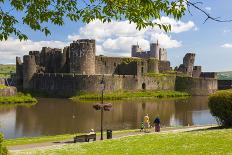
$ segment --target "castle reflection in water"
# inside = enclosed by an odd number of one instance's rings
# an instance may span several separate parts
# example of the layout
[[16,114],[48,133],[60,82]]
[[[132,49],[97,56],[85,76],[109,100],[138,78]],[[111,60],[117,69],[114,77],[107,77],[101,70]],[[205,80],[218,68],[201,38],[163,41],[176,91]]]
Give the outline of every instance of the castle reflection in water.
[[[100,130],[100,113],[92,108],[94,103],[75,103],[66,99],[39,99],[39,103],[33,106],[29,107],[20,106],[16,107],[0,107],[0,121],[1,125],[0,132],[3,132],[6,138],[27,137],[43,135],[52,135],[68,133],[87,132],[92,128],[96,130]],[[157,116],[161,117],[162,126],[190,125],[203,124],[211,124],[216,122],[209,112],[207,101],[207,97],[192,97],[192,98],[181,100],[161,100],[149,101],[142,100],[130,101],[111,102],[113,105],[113,109],[109,112],[104,112],[104,128],[107,129],[119,130],[126,129],[132,129],[139,128],[145,114],[149,114],[151,121]]]

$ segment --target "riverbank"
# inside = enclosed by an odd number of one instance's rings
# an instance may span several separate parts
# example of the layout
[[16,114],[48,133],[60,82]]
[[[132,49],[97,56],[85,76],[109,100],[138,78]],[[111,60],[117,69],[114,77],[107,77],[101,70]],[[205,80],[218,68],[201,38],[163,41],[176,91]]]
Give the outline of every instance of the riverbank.
[[31,148],[18,150],[9,150],[13,154],[76,154],[208,154],[212,153],[219,154],[231,153],[232,133],[232,129],[220,129],[210,126],[203,126],[199,127],[191,127],[183,129],[175,129],[167,131],[163,131],[159,133],[142,133],[134,135],[129,135],[118,137],[114,139],[110,140],[98,141],[91,143],[78,143],[72,144],[64,143],[60,145],[59,144],[51,146],[44,146],[35,148]]
[[[74,136],[83,134],[85,133],[78,133],[76,134],[66,134],[50,136],[46,136],[32,137],[25,138],[7,139],[4,142],[4,144],[7,146],[15,146],[20,145],[33,144],[47,142],[64,141],[72,140]],[[123,134],[136,134],[137,133],[141,134],[140,130],[138,129],[134,129],[130,130],[123,130],[113,131],[113,136]],[[184,129],[189,127],[178,126],[174,126],[176,127],[165,127],[160,129],[163,131],[167,131],[179,129]],[[100,132],[96,132],[97,136],[101,135],[100,134]],[[104,131],[103,135],[105,136],[106,134]]]
[[[189,94],[185,92],[171,91],[167,90],[167,91],[162,90],[160,91],[147,90],[145,91],[118,91],[110,93],[104,93],[103,99],[106,100],[121,100],[126,99],[145,98],[174,98],[187,97],[191,96]],[[71,98],[74,101],[94,101],[101,100],[102,98],[101,94],[91,93],[80,92],[78,95]]]
[[0,104],[17,104],[32,103],[37,103],[37,99],[33,97],[29,94],[17,93],[17,95],[13,96],[0,96]]

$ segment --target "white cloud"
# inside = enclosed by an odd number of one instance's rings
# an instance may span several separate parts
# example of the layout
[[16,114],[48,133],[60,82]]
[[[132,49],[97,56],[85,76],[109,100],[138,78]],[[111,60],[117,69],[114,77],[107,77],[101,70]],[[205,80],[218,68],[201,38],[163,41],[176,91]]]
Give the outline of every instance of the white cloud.
[[0,44],[0,54],[1,56],[0,63],[11,63],[15,62],[15,57],[17,56],[21,56],[21,57],[26,54],[28,54],[29,51],[37,50],[38,52],[43,47],[64,48],[62,47],[67,46],[67,43],[59,41],[34,41],[30,40],[24,41],[19,42],[21,41],[18,39],[10,38],[6,41],[1,41]]
[[221,47],[226,48],[232,48],[232,43],[226,43],[221,46]]
[[[178,21],[168,17],[161,17],[159,22],[171,24],[172,26],[172,30],[169,35],[157,27],[153,28],[149,27],[141,30],[140,31],[136,29],[136,25],[133,23],[129,23],[129,21],[113,21],[109,23],[103,23],[98,20],[92,22],[81,27],[78,33],[66,36],[70,42],[71,41],[79,39],[96,39],[97,45],[97,55],[101,54],[115,56],[130,56],[131,49],[131,45],[138,43],[143,50],[149,50],[149,46],[150,42],[156,42],[158,39],[163,48],[176,48],[182,46],[181,41],[176,40],[172,38],[171,33],[179,33],[196,29],[195,24],[191,21],[186,22]],[[0,42],[0,52],[1,56],[0,63],[11,63],[15,62],[15,56],[22,56],[26,54],[31,50],[41,50],[43,46],[50,47],[62,48],[70,43],[66,42],[56,41],[35,41],[29,40],[20,42],[18,39],[10,38],[6,41]]]
[[191,30],[191,29],[195,28],[195,26],[194,22],[190,21],[189,21],[186,23],[185,23],[181,21],[176,21],[175,19],[167,17],[161,17],[161,19],[160,20],[156,20],[156,22],[164,24],[170,24],[172,28],[171,27],[171,32],[175,33],[179,33]]
[[[136,25],[133,23],[129,23],[129,21],[113,21],[109,23],[103,23],[98,20],[96,20],[80,28],[79,33],[77,34],[69,35],[68,38],[70,40],[74,40],[82,38],[87,38],[96,39],[97,43],[97,49],[101,50],[96,52],[98,54],[110,55],[125,56],[130,56],[131,45],[138,43],[143,50],[149,50],[149,42],[156,42],[158,39],[163,48],[176,48],[182,45],[181,41],[179,41],[172,39],[171,35],[166,34],[165,32],[161,30],[157,27],[153,28],[149,27],[141,30],[140,31],[136,29]],[[196,30],[195,24],[191,21],[185,22],[177,21],[172,18],[166,17],[161,17],[160,21],[153,21],[167,24],[171,24],[173,30],[169,33],[179,33],[191,30]]]
[[210,13],[212,9],[211,7],[210,7],[205,7],[205,10],[209,11]]

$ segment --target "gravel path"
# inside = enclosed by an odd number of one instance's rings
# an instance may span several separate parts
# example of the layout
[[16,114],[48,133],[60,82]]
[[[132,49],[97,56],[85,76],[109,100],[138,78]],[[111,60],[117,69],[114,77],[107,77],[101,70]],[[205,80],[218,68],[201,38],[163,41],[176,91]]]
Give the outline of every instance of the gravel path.
[[[47,142],[31,144],[21,145],[13,146],[9,146],[8,149],[11,152],[16,152],[24,150],[36,148],[40,149],[47,147],[62,145],[66,145],[74,142],[73,141],[72,139],[67,139],[69,140],[61,141],[57,141]],[[171,133],[184,132],[197,130],[206,129],[213,127],[216,127],[216,125],[207,125],[205,126],[192,126],[180,128],[161,128],[161,132],[159,133],[158,134],[163,133]],[[138,131],[124,133],[120,133],[114,134],[113,132],[113,139],[137,135],[152,134],[156,134],[158,133],[154,132],[152,128],[151,131],[148,133],[146,133]],[[100,140],[100,136],[97,136],[97,141]],[[106,139],[106,137],[104,134],[104,139]]]

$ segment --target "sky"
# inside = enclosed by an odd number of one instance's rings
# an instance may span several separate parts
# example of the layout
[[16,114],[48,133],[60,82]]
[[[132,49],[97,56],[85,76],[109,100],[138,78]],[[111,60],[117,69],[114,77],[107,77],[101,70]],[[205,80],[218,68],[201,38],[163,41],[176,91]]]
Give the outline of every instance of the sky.
[[[100,21],[96,20],[88,24],[85,24],[81,22],[71,22],[65,19],[65,25],[61,27],[60,26],[48,25],[52,34],[46,37],[43,33],[31,30],[25,25],[19,25],[21,30],[28,35],[29,40],[20,42],[18,39],[12,36],[6,41],[0,41],[0,64],[10,64],[15,63],[15,57],[25,55],[31,50],[41,50],[42,47],[62,48],[69,45],[73,40],[90,38],[88,39],[96,39],[97,45],[97,55],[102,54],[106,56],[130,56],[132,44],[138,44],[145,50],[149,50],[149,44],[158,40],[161,46],[168,49],[168,57],[173,67],[178,66],[182,63],[184,55],[189,52],[193,52],[196,53],[196,58],[195,65],[201,65],[204,72],[205,71],[232,71],[232,22],[222,23],[208,20],[205,24],[206,15],[191,7],[191,15],[187,11],[185,16],[180,21],[176,21],[171,17],[162,16],[161,22],[172,24],[172,31],[168,33],[163,32],[157,28],[147,28],[140,31],[136,29],[135,23],[129,24],[128,20],[120,21],[114,21],[110,23],[101,23]],[[201,0],[203,4],[198,5],[203,9],[215,17],[220,17],[223,19],[232,19],[232,0]],[[14,15],[20,18],[20,14],[13,12]],[[6,8],[9,6],[2,6]]]

